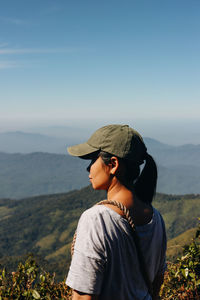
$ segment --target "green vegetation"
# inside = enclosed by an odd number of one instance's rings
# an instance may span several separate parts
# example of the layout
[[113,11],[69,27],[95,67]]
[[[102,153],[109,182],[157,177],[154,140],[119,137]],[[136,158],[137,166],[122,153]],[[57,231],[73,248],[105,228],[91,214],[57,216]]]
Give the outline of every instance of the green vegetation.
[[[14,299],[27,300],[38,299],[45,300],[58,299],[62,300],[67,299],[71,299],[72,292],[69,287],[66,286],[64,280],[58,283],[55,282],[55,274],[51,275],[38,265],[38,262],[30,255],[24,264],[19,263],[17,270],[13,272],[7,272],[4,267],[0,271],[0,300]],[[160,299],[167,300],[171,299],[176,300],[180,299],[185,300],[200,300],[200,227],[196,232],[196,236],[189,245],[185,246],[181,257],[177,259],[176,263],[169,263],[167,272],[166,273],[164,283],[161,289],[160,295]]]
[[167,259],[172,262],[176,260],[178,256],[180,256],[182,252],[185,245],[187,245],[194,235],[196,230],[196,228],[192,228],[188,230],[174,238],[169,240],[167,244]]
[[196,232],[195,238],[193,239],[191,243],[185,246],[181,257],[177,259],[176,263],[169,263],[167,272],[166,272],[164,284],[161,291],[161,299],[171,299],[175,300],[182,299],[189,299],[200,300],[200,225]]
[[168,239],[169,240],[175,237],[189,229],[197,227],[197,220],[200,215],[200,195],[186,195],[182,196],[178,195],[173,195],[157,194],[154,202],[154,206],[160,211],[165,221]]
[[[40,258],[40,265],[44,267],[47,272],[56,272],[56,280],[62,280],[67,274],[70,261],[70,247],[73,235],[75,231],[79,217],[83,211],[97,202],[105,198],[105,193],[100,191],[94,191],[90,186],[77,191],[73,191],[65,194],[61,194],[41,196],[14,201],[7,199],[0,200],[0,264],[7,267],[7,269],[12,271],[20,261],[24,260],[24,256],[28,253],[32,253]],[[157,194],[153,205],[160,210],[163,215],[165,220],[168,237],[170,239],[174,238],[197,225],[197,219],[200,214],[200,195],[190,195],[180,196]],[[169,254],[170,260],[177,256],[183,246],[187,243],[187,237],[184,242],[179,248],[179,252],[177,252],[177,247],[172,247]],[[174,241],[174,245],[180,244],[180,241]]]
[[64,281],[57,283],[54,281],[55,274],[51,275],[40,267],[34,259],[30,256],[25,262],[24,264],[20,263],[19,264],[16,272],[8,272],[4,269],[1,270],[0,277],[0,300],[14,299],[25,300],[37,299],[54,300],[58,300],[71,299],[71,292],[70,288],[65,285]]

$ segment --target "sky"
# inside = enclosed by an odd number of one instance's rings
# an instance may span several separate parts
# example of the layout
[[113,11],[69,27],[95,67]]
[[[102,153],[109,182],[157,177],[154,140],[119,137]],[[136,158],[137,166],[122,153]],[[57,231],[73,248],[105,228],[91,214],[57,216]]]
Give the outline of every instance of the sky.
[[66,126],[86,128],[92,131],[100,126],[111,123],[127,123],[140,131],[142,135],[149,136],[171,144],[178,144],[189,143],[200,144],[200,0],[100,0],[0,0],[0,132],[17,130],[30,131],[54,126],[58,128]]

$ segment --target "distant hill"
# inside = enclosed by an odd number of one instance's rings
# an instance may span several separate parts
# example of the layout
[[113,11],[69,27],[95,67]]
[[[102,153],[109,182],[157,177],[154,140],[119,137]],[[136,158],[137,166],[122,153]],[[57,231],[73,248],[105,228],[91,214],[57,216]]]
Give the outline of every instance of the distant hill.
[[[67,128],[61,130],[62,135],[58,136],[53,136],[53,134],[56,134],[53,129],[51,135],[44,134],[21,132],[22,131],[0,133],[0,152],[13,153],[21,153],[44,152],[62,154],[66,154],[66,147],[70,145],[79,143],[86,139],[87,131],[85,132],[81,129]],[[154,139],[145,136],[144,141],[148,148],[148,152],[154,156],[158,164],[167,167],[175,165],[179,165],[200,166],[200,145],[191,145],[173,146],[162,143]],[[65,130],[66,132],[64,136]]]
[[[46,194],[67,192],[73,189],[78,189],[88,184],[88,178],[85,169],[88,163],[84,161],[68,156],[66,149],[67,145],[75,144],[81,141],[80,134],[80,130],[76,129],[68,128],[65,138],[32,133],[16,132],[0,133],[0,151],[5,151],[0,153],[0,197],[17,198]],[[162,143],[154,139],[146,137],[144,139],[149,152],[155,159],[157,163],[159,172],[157,191],[163,193],[177,194],[196,193],[200,193],[200,145],[193,145],[173,146]]]
[[86,166],[88,165],[88,161],[77,159],[68,155],[64,155],[45,153],[15,154],[0,153],[0,198],[20,198],[37,195],[67,192],[74,189],[80,188],[87,185],[89,181],[86,170]]
[[159,149],[157,148],[152,148],[151,152],[158,164],[160,164],[166,167],[172,167],[180,165],[189,166],[200,167],[200,145],[181,145],[183,146],[179,146]]
[[[0,133],[0,152],[13,153],[21,153],[44,152],[61,154],[66,154],[66,146],[78,143],[83,142],[83,134],[82,130],[76,130],[68,127],[65,136],[63,131],[61,136],[53,136],[54,131],[50,134],[45,134],[25,132],[20,131],[10,132],[6,132]],[[146,144],[147,144],[148,148],[154,151],[168,149],[172,148],[174,147],[159,142],[159,141],[149,138],[144,138]],[[87,137],[84,138],[87,139]]]
[[[14,154],[2,153],[0,151],[0,198],[21,198],[29,196],[34,196],[44,194],[49,194],[67,192],[73,189],[80,189],[88,184],[88,174],[86,171],[86,166],[90,163],[87,161],[72,157],[68,155],[44,153]],[[200,193],[200,167],[191,165],[177,165],[165,167],[159,164],[158,167],[159,172],[158,181],[158,186],[157,191],[159,192],[173,194]]]
[[186,230],[184,233],[183,233],[173,238],[168,241],[167,250],[167,259],[171,261],[175,261],[177,257],[179,257],[182,253],[184,245],[185,246],[189,244],[191,240],[195,237],[195,234],[197,230],[197,227]]
[[186,165],[177,165],[166,167],[165,167],[158,165],[158,186],[157,191],[163,193],[171,194],[175,194],[200,193],[200,167],[196,166]]
[[17,132],[12,132],[0,133],[0,151],[10,153],[23,153],[40,152],[59,153],[63,153],[65,149],[66,142],[67,141],[61,138],[51,137],[46,135],[16,131]]
[[73,128],[67,127],[69,128],[60,128],[61,134],[59,135],[55,132],[55,128],[49,129],[48,134],[44,134],[27,132],[18,131],[12,132],[6,132],[0,133],[0,152],[13,153],[21,153],[44,152],[62,154],[66,154],[66,147],[70,145],[82,142],[87,132],[83,132],[83,129],[79,129]]
[[[61,277],[66,274],[70,259],[70,247],[73,235],[80,215],[84,210],[100,200],[105,198],[105,193],[102,191],[94,191],[91,187],[87,187],[78,191],[73,191],[66,194],[47,195],[15,201],[7,199],[0,200],[0,264],[10,263],[15,264],[16,259],[30,251],[48,261],[49,269],[52,265]],[[170,239],[197,225],[197,219],[200,215],[200,195],[173,196],[169,195],[158,194],[154,202],[154,206],[160,210],[165,220],[168,237]]]

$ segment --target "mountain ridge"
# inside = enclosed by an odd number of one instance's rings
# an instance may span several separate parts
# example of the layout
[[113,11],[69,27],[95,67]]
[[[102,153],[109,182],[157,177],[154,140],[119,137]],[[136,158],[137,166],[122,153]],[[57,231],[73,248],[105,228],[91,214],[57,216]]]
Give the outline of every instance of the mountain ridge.
[[[2,147],[6,145],[6,141],[2,142],[1,138],[2,134],[0,132],[0,197],[20,198],[30,196],[63,192],[67,192],[73,189],[78,189],[88,185],[88,176],[85,170],[88,162],[71,157],[67,153],[67,144],[74,144],[80,142],[80,138],[77,134],[79,132],[76,128],[76,134],[73,138],[73,130],[67,132],[70,138],[61,138],[34,133],[30,133],[18,131],[9,133],[12,137],[14,133],[15,139],[11,141],[13,142],[12,151],[16,150],[15,145],[17,139],[19,143],[19,136],[27,136],[20,146],[25,152],[34,145],[37,151],[24,153],[9,153],[2,151]],[[158,166],[158,192],[175,194],[200,193],[200,145],[189,145],[174,146],[163,143],[145,136],[144,140],[147,146],[149,152],[154,158]],[[28,139],[31,135],[31,144]],[[54,151],[59,148],[58,154]],[[39,151],[43,147],[44,152]]]
[[[45,133],[29,132],[17,130],[18,131],[12,131],[0,132],[0,152],[17,153],[17,152],[24,153],[28,153],[35,152],[36,146],[38,147],[38,152],[43,152],[43,148],[46,141],[46,145],[45,152],[49,143],[48,142],[52,143],[49,146],[49,153],[61,153],[60,148],[67,144],[68,145],[84,142],[84,137],[87,141],[87,131],[83,134],[82,130],[78,129],[68,128],[66,134],[63,133],[59,135],[54,135],[51,133]],[[178,146],[176,145],[171,145],[167,143],[161,142],[159,140],[149,137],[143,137],[145,142],[150,148],[155,147],[160,149],[165,149],[186,148],[194,148],[200,147],[200,144],[182,144]],[[52,152],[57,149],[53,143],[59,143],[58,152]],[[63,154],[64,154],[66,148],[62,148]],[[42,142],[42,145],[39,145],[38,142]],[[24,150],[24,143],[27,146]],[[20,142],[20,145],[17,145],[17,142]],[[27,148],[28,144],[30,142],[29,148]],[[4,145],[6,141],[8,145]]]
[[[36,152],[24,154],[20,153],[14,154],[0,152],[0,198],[20,198],[45,194],[59,193],[82,188],[89,184],[86,168],[90,162],[84,160],[78,159],[68,155],[47,153],[41,152]],[[175,194],[200,193],[200,166],[196,165],[185,165],[177,164],[164,166],[158,163],[158,184],[157,191],[162,193]]]

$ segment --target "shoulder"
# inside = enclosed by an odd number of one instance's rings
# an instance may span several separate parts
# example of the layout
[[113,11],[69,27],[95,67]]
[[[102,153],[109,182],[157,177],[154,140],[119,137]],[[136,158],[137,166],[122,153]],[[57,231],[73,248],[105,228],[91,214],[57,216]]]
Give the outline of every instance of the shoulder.
[[157,209],[153,207],[153,221],[157,223],[161,223],[160,224],[164,229],[165,227],[165,225],[164,220],[161,214]]
[[110,235],[112,231],[115,231],[115,228],[118,227],[122,217],[116,213],[116,212],[109,208],[104,205],[96,205],[92,207],[83,212],[79,220],[77,228],[77,236],[88,237],[86,238],[91,239],[95,242],[97,242],[97,240],[105,241],[105,240],[109,234]]
[[103,210],[105,210],[101,207],[97,205],[94,205],[94,206],[84,211],[80,217],[78,225],[87,223],[85,224],[93,223],[100,219],[103,215]]
[[102,230],[103,224],[107,214],[104,206],[96,205],[84,211],[80,217],[77,228],[77,233],[82,233],[84,232],[88,234],[86,235],[93,234],[93,235],[96,233],[100,234],[100,233]]
[[82,213],[81,218],[91,217],[94,218],[98,216],[100,214],[102,214],[105,208],[105,206],[101,205],[95,205],[86,210]]
[[75,245],[75,251],[78,251],[80,253],[85,253],[87,256],[100,259],[99,258],[105,255],[105,250],[105,215],[104,210],[105,212],[105,207],[96,205],[92,207],[83,212],[79,220],[77,228],[77,233]]
[[79,220],[79,225],[82,224],[94,224],[105,222],[112,222],[116,219],[120,219],[121,217],[116,212],[104,205],[94,205],[94,206],[84,211],[81,216]]
[[144,225],[140,226],[136,226],[137,232],[140,234],[151,234],[156,235],[162,237],[163,237],[166,235],[165,224],[162,216],[158,210],[156,208],[152,207],[153,209],[153,214],[152,218],[150,222]]

